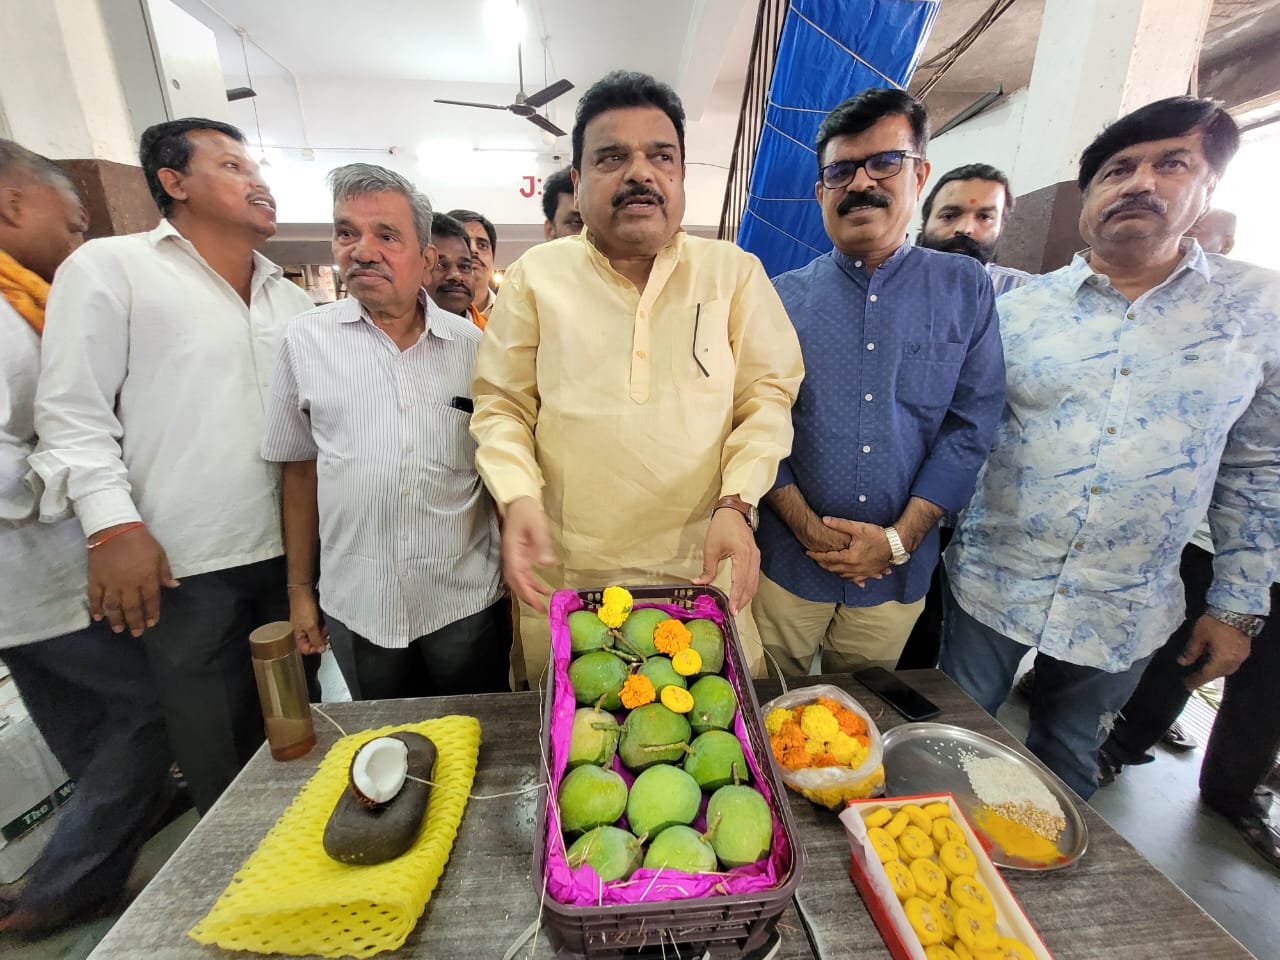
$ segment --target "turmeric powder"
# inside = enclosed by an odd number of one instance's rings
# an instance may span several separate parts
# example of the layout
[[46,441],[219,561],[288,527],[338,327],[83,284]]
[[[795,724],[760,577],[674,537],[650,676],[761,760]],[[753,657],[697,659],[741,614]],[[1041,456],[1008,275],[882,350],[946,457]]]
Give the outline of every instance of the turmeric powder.
[[1066,858],[1054,842],[1015,821],[1007,818],[984,806],[974,815],[974,826],[1009,855],[1032,863],[1047,864]]

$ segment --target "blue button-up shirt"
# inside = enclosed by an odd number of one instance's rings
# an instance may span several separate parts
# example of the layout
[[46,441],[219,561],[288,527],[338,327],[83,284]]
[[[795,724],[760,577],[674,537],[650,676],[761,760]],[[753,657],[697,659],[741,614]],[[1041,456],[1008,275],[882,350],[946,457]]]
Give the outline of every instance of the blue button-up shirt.
[[[981,265],[973,258],[916,247],[907,242],[870,275],[862,262],[835,251],[773,281],[798,333],[807,371],[792,413],[795,433],[791,456],[780,465],[775,487],[794,483],[816,514],[884,525],[896,521],[913,495],[952,511],[960,510],[971,496],[976,475],[988,452],[1004,399],[1004,371],[992,287]],[[927,590],[937,556],[935,527],[905,565],[861,588],[816,564],[781,519],[767,506],[762,510],[758,537],[764,574],[788,591],[807,600],[861,606],[918,600]]]
[[1119,673],[1160,647],[1185,616],[1178,557],[1206,513],[1218,551],[1208,601],[1231,611],[1266,615],[1280,535],[1280,274],[1205,253],[1193,241],[1170,277],[1131,303],[1079,254],[1069,266],[1033,280],[998,300],[1008,374],[1008,403],[993,451],[945,559],[951,587],[962,608],[1000,633],[1063,661]]

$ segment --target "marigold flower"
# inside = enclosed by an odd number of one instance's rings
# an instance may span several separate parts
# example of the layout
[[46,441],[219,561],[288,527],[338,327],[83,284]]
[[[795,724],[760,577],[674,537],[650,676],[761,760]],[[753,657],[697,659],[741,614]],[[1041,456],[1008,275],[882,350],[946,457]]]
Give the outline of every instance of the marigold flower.
[[771,736],[778,734],[781,730],[785,722],[790,719],[790,712],[783,708],[775,708],[766,715],[765,724],[766,732]]
[[659,652],[670,656],[689,647],[692,639],[691,633],[683,622],[673,618],[659,623],[654,631],[654,645]]
[[597,611],[597,615],[604,624],[612,629],[617,629],[626,619],[631,609],[607,603]]
[[626,680],[620,693],[621,702],[626,708],[631,709],[653,702],[656,697],[656,692],[652,682],[649,678],[640,674],[632,674]]
[[840,732],[839,723],[831,711],[824,706],[816,704],[810,706],[805,710],[801,720],[801,727],[807,736],[822,743],[832,740],[836,734]]
[[626,589],[616,586],[610,586],[603,591],[602,605],[622,609],[624,616],[631,611],[633,604],[633,597]]

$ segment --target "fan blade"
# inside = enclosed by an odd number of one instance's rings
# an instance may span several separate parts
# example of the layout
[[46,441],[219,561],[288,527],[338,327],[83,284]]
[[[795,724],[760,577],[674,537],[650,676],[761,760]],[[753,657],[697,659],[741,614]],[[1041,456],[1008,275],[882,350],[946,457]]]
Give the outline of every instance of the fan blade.
[[566,132],[541,115],[535,113],[527,117],[528,120],[541,128],[557,137],[565,136]]
[[504,105],[498,105],[474,102],[443,99],[435,99],[434,102],[443,104],[456,105],[478,108],[501,110],[505,111],[509,108]]
[[537,108],[542,106],[572,89],[574,85],[569,81],[562,79],[525,98],[525,105]]

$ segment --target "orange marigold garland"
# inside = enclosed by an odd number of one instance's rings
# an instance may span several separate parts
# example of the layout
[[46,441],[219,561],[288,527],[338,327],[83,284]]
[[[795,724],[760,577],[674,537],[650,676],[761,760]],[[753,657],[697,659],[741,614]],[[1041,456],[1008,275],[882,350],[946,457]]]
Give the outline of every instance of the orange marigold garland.
[[856,768],[864,763],[869,753],[870,742],[865,721],[855,712],[828,698],[820,698],[816,703],[788,709],[778,708],[770,711],[765,720],[766,730],[775,759],[787,769],[834,766]]

